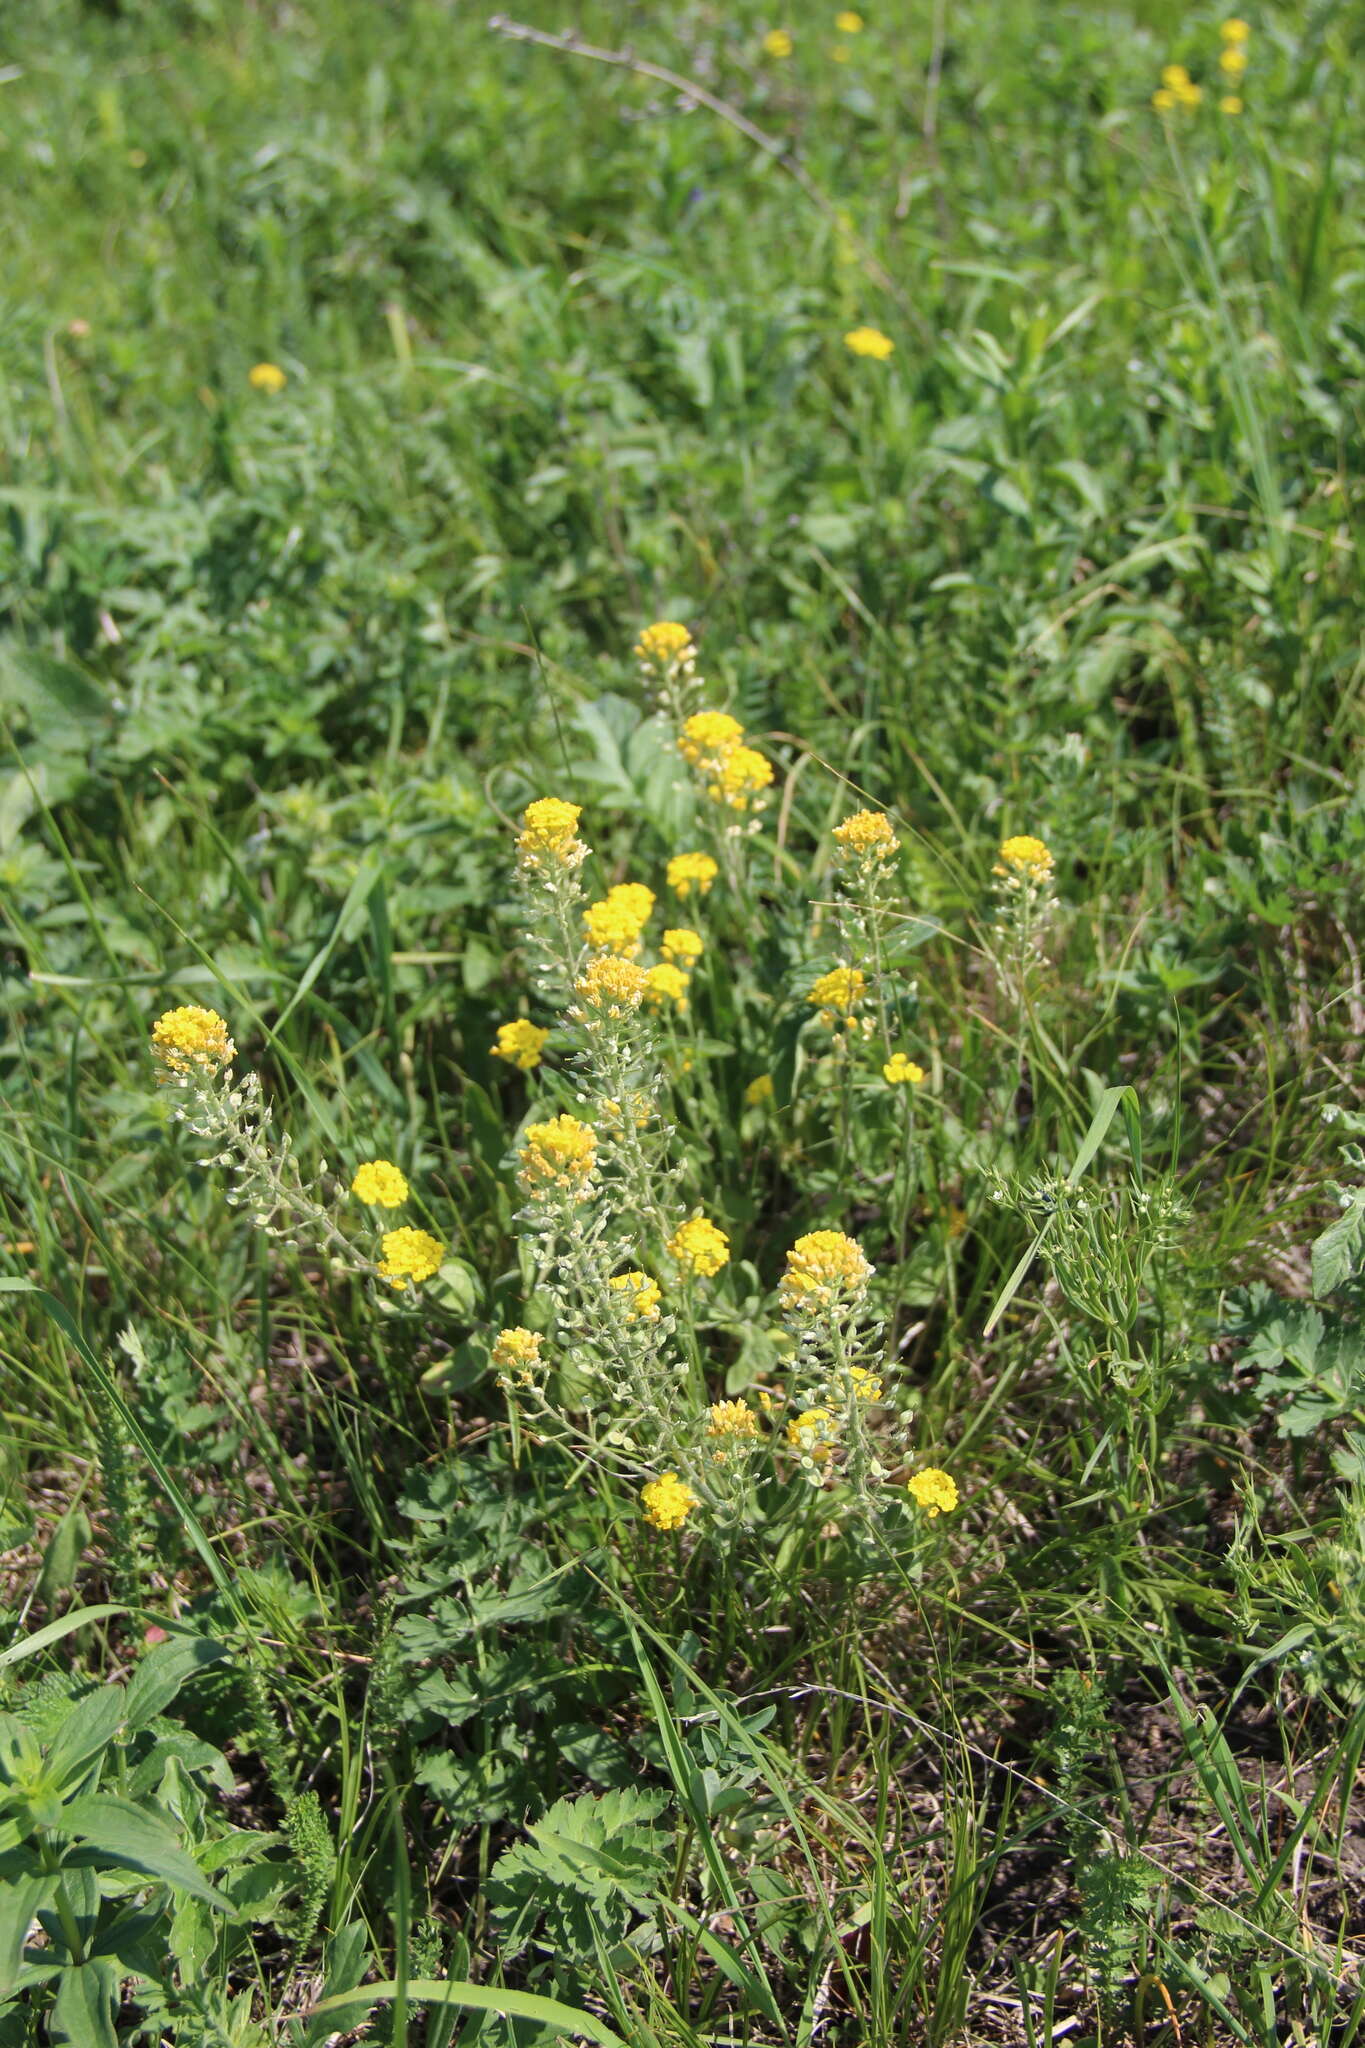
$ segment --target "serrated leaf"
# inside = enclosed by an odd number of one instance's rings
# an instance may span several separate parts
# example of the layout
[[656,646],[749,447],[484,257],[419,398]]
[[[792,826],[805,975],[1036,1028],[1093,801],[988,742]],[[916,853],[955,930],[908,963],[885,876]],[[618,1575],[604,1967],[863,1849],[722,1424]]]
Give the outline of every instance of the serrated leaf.
[[1320,1298],[1330,1295],[1354,1277],[1365,1265],[1365,1187],[1350,1190],[1348,1202],[1341,1215],[1330,1224],[1314,1242],[1312,1248],[1312,1271],[1314,1294]]

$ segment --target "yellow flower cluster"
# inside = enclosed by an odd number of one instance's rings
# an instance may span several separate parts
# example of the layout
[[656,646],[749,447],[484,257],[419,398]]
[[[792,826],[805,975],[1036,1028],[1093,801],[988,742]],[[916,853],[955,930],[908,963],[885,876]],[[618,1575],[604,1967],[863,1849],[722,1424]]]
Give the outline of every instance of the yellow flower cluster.
[[729,1241],[725,1234],[705,1218],[694,1217],[678,1227],[666,1244],[670,1255],[684,1271],[711,1278],[729,1262]]
[[849,1368],[855,1399],[860,1402],[873,1403],[881,1400],[884,1392],[884,1386],[881,1377],[869,1369],[855,1365]]
[[1017,835],[1004,839],[999,848],[999,860],[994,869],[995,875],[1005,877],[1015,876],[1039,884],[1051,879],[1054,864],[1052,852],[1043,840],[1031,835]]
[[688,852],[671,857],[667,865],[667,880],[669,888],[682,900],[686,899],[694,889],[703,896],[709,892],[718,872],[717,862],[709,855],[701,852]]
[[444,1255],[444,1247],[434,1236],[423,1230],[405,1226],[384,1234],[381,1242],[383,1256],[377,1268],[378,1274],[396,1288],[402,1289],[430,1278],[439,1271]]
[[358,1200],[371,1206],[389,1209],[400,1207],[409,1197],[409,1184],[401,1170],[390,1161],[382,1159],[363,1163],[357,1170],[351,1184],[351,1193]]
[[640,1491],[646,1521],[655,1529],[666,1532],[679,1528],[698,1504],[698,1497],[686,1483],[680,1480],[676,1472],[669,1471],[662,1474],[659,1479],[647,1482]]
[[671,1003],[681,1012],[687,1009],[689,981],[688,975],[674,965],[665,961],[649,969],[646,978],[645,998],[653,1010],[658,1011]]
[[608,951],[632,958],[638,953],[641,934],[653,910],[656,899],[653,892],[642,884],[627,883],[616,885],[609,890],[606,897],[590,905],[582,916],[588,945],[596,951]]
[[210,1074],[225,1068],[235,1056],[236,1049],[224,1019],[216,1012],[194,1004],[166,1011],[155,1023],[152,1030],[152,1049],[170,1072],[183,1077],[195,1072]]
[[592,1128],[570,1114],[560,1114],[553,1119],[528,1126],[520,1153],[519,1180],[529,1194],[552,1188],[582,1190],[593,1173],[596,1157],[596,1139]]
[[757,1076],[744,1090],[744,1103],[750,1107],[758,1107],[774,1099],[775,1090],[772,1076],[768,1074]]
[[865,25],[862,16],[854,10],[844,10],[835,15],[835,28],[842,33],[851,35],[860,33]]
[[802,1235],[786,1255],[787,1267],[778,1294],[783,1309],[789,1312],[816,1313],[831,1306],[838,1298],[853,1299],[862,1293],[874,1270],[855,1241],[840,1231],[822,1230]]
[[611,1278],[608,1283],[610,1289],[626,1297],[626,1320],[631,1321],[657,1321],[660,1313],[661,1291],[657,1283],[643,1272],[635,1270]]
[[794,47],[793,38],[787,30],[776,27],[765,34],[762,45],[765,54],[776,59],[785,59],[791,56]]
[[691,767],[710,773],[714,771],[714,765],[743,740],[745,730],[738,720],[724,712],[709,710],[695,713],[684,722],[678,742],[679,750]]
[[743,1400],[733,1399],[711,1404],[710,1419],[706,1434],[710,1438],[756,1438],[758,1434],[758,1419]]
[[695,713],[684,722],[678,742],[680,752],[702,781],[710,798],[742,812],[774,781],[772,765],[757,750],[744,744],[744,728],[730,714],[711,710]]
[[860,326],[846,333],[843,338],[846,346],[855,356],[880,361],[887,361],[894,352],[894,341],[878,329],[868,326]]
[[591,957],[573,987],[583,1009],[578,1014],[589,1013],[599,1018],[621,1019],[637,1011],[650,986],[650,974],[634,962],[609,952]]
[[926,1077],[925,1070],[901,1052],[897,1052],[881,1067],[885,1082],[893,1086],[904,1085],[917,1086],[922,1085]]
[[271,395],[278,394],[288,382],[286,372],[278,365],[269,361],[262,361],[252,366],[248,373],[247,382],[253,390]]
[[633,651],[642,663],[652,668],[667,668],[674,664],[681,664],[695,657],[695,649],[690,632],[685,625],[672,621],[659,621],[644,627]]
[[700,958],[704,950],[704,943],[700,935],[691,928],[665,928],[660,947],[666,961],[692,963]]
[[839,1425],[837,1420],[827,1408],[817,1406],[805,1411],[788,1423],[786,1431],[787,1441],[792,1448],[817,1463],[824,1463],[829,1460],[838,1437]]
[[1167,115],[1177,110],[1192,111],[1202,103],[1203,89],[1192,81],[1186,67],[1180,64],[1169,64],[1161,71],[1161,85],[1152,96],[1152,107],[1159,112]]
[[840,966],[819,977],[812,986],[808,999],[811,1005],[820,1011],[822,1021],[833,1030],[841,1021],[850,1022],[867,991],[867,982],[862,970],[856,967]]
[[870,869],[892,860],[899,850],[900,842],[886,814],[862,808],[833,830],[838,858],[844,863]]
[[542,798],[532,802],[525,810],[517,843],[519,862],[524,869],[537,869],[545,866],[576,867],[586,857],[587,849],[576,837],[582,807],[554,798]]
[[1220,110],[1227,115],[1241,114],[1245,107],[1239,90],[1248,64],[1247,43],[1250,36],[1250,25],[1243,18],[1233,17],[1221,23],[1220,34],[1223,44],[1218,64],[1229,89],[1220,100]]
[[929,1519],[935,1519],[942,1512],[952,1512],[959,1504],[959,1493],[955,1482],[947,1472],[939,1468],[930,1467],[912,1476],[907,1483],[907,1491]]
[[520,1019],[498,1026],[496,1042],[490,1049],[495,1056],[525,1072],[531,1071],[540,1064],[542,1049],[550,1034],[548,1030],[534,1025],[529,1020]]
[[533,1372],[542,1362],[541,1352],[543,1339],[540,1333],[531,1332],[520,1325],[500,1330],[492,1348],[492,1362],[502,1373],[515,1377],[523,1384],[528,1382]]

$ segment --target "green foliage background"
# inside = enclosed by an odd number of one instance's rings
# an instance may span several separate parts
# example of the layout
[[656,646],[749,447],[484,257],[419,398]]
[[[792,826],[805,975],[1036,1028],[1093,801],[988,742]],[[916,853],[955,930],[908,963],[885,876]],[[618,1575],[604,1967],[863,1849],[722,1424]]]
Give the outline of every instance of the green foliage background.
[[[206,1668],[174,1703],[192,1793],[145,1768],[145,1796],[203,1867],[229,1754],[263,1870],[212,1941],[170,1880],[149,1906],[182,1916],[135,1954],[147,2019],[176,2040],[326,2039],[303,1986],[396,1983],[367,2025],[461,2041],[559,2038],[552,1999],[635,2041],[1034,2041],[1075,2013],[1074,2039],[1357,2039],[1363,1847],[1351,1806],[1365,1668],[1359,1152],[1361,989],[1362,23],[1334,0],[1254,16],[1241,117],[1218,112],[1216,13],[967,0],[869,10],[856,37],[803,7],[788,60],[765,57],[758,7],[579,5],[580,38],[698,81],[721,114],[640,69],[507,40],[469,5],[38,0],[3,24],[0,135],[8,234],[0,291],[0,1274],[11,1642],[84,1602],[123,1610],[47,1642],[3,1702],[42,1742],[166,1620],[224,1643],[249,1682]],[[898,817],[910,901],[931,926],[915,1019],[942,1106],[904,1362],[930,1445],[962,1446],[963,1513],[913,1597],[832,1546],[733,1572],[643,1539],[632,1502],[509,1448],[486,1338],[519,1302],[507,1145],[528,1098],[488,1049],[526,982],[509,882],[509,819],[539,792],[581,801],[605,873],[660,867],[671,817],[629,647],[653,617],[691,623],[712,685],[779,764],[788,868],[820,886],[830,824],[859,796]],[[256,1237],[166,1128],[144,1050],[150,1020],[179,1000],[222,1008],[309,1166],[398,1157],[472,1279],[415,1321]],[[1192,1206],[1187,1241],[1154,1281],[1150,1316],[1185,1332],[1146,1507],[1116,1500],[1083,1374],[1096,1340],[1046,1257],[985,1336],[1032,1225],[989,1197],[991,1174],[1066,1172],[1107,1087],[1136,1086],[1147,1156]],[[816,1094],[777,1145],[738,1116],[741,1088],[781,1050],[763,1015],[804,959],[802,916],[775,880],[762,937],[734,931],[737,994],[713,990],[723,1178],[761,1276],[838,1177]],[[996,845],[1035,830],[1057,850],[1062,910],[1036,1036],[996,1012],[978,944]],[[1149,96],[1172,59],[1204,83],[1204,106],[1164,131]],[[507,1994],[419,2020],[417,1982]],[[853,1170],[870,1215],[883,1138],[871,1103]],[[855,360],[841,335],[867,321],[895,339],[889,364]],[[0,2018],[17,2042],[39,2025],[36,1980]],[[1095,1172],[1119,1190],[1132,1163],[1113,1126]],[[122,1782],[147,1761],[125,1732],[102,1767]],[[287,373],[276,396],[246,381],[261,359]]]

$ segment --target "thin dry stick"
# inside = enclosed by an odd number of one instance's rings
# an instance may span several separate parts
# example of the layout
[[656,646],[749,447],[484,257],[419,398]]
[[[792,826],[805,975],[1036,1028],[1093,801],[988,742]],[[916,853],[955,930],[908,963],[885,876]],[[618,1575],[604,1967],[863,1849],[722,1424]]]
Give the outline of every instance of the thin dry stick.
[[736,106],[714,94],[697,81],[627,50],[610,50],[587,43],[571,30],[556,35],[498,15],[489,18],[488,29],[510,39],[619,68],[657,81],[676,91],[684,101],[703,106],[750,140],[790,176],[821,213],[834,224],[856,250],[865,273],[894,300],[899,309],[924,337],[930,333],[922,315],[897,285],[834,202],[778,139],[763,131]]

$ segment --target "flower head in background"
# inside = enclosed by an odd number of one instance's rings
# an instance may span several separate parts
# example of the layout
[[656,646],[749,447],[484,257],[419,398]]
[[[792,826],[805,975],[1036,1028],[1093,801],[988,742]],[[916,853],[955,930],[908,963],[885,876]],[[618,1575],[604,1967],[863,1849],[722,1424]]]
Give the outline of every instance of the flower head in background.
[[540,1064],[543,1048],[550,1034],[548,1029],[537,1027],[527,1019],[518,1019],[498,1026],[496,1043],[490,1049],[493,1055],[524,1072],[530,1072]]
[[865,24],[862,16],[854,10],[842,10],[835,17],[835,27],[841,34],[856,35],[862,31]]
[[772,58],[783,59],[791,57],[794,46],[792,35],[784,28],[776,28],[767,32],[763,38],[762,46],[765,54]]
[[704,950],[704,943],[700,935],[692,928],[680,927],[667,929],[663,932],[660,949],[667,961],[683,963],[689,965],[701,957]]
[[377,1269],[379,1276],[396,1288],[403,1289],[431,1278],[440,1269],[446,1249],[433,1235],[423,1230],[405,1226],[384,1234],[381,1245],[383,1255]]
[[390,1161],[381,1159],[363,1163],[357,1170],[351,1184],[351,1193],[358,1200],[371,1206],[392,1209],[403,1205],[409,1197],[409,1184],[401,1170]]
[[643,629],[634,649],[636,655],[643,663],[663,667],[695,655],[695,647],[687,626],[671,621],[659,621]]
[[667,1248],[670,1255],[684,1271],[703,1277],[712,1277],[728,1263],[730,1258],[729,1241],[725,1234],[703,1217],[694,1217],[678,1227],[668,1241]]
[[894,352],[895,345],[892,339],[878,329],[868,326],[861,326],[845,333],[843,338],[846,346],[855,356],[880,361],[887,361]]
[[892,1086],[908,1085],[914,1087],[922,1085],[926,1077],[923,1069],[902,1052],[896,1052],[883,1066],[882,1071],[885,1081]]
[[235,1056],[236,1048],[223,1018],[215,1011],[196,1005],[187,1005],[165,1012],[154,1024],[152,1032],[153,1050],[169,1071],[181,1077],[197,1072],[207,1075],[225,1069]]
[[670,1470],[657,1479],[646,1483],[640,1491],[645,1519],[655,1529],[666,1532],[681,1527],[698,1503],[698,1498],[692,1489]]
[[665,962],[648,969],[645,996],[652,1010],[661,1010],[671,1003],[681,1012],[687,1009],[689,983],[687,975],[675,965]]
[[802,1456],[819,1465],[829,1461],[838,1436],[838,1422],[829,1409],[817,1406],[804,1411],[787,1424],[786,1433],[788,1444]]
[[673,856],[667,863],[667,885],[681,900],[685,900],[694,890],[700,895],[708,894],[718,872],[717,862],[708,854],[700,852],[689,852]]
[[269,361],[257,362],[249,371],[247,381],[253,390],[271,395],[279,393],[288,382],[286,372],[278,365]]
[[758,751],[746,745],[739,745],[731,748],[719,764],[719,770],[709,783],[707,792],[713,801],[721,802],[738,811],[744,811],[775,779],[771,763]]
[[830,970],[815,981],[806,1000],[821,1013],[821,1019],[831,1030],[841,1022],[849,1024],[867,992],[867,980],[861,969],[850,966],[841,966]]
[[744,1092],[744,1101],[747,1107],[758,1107],[772,1101],[775,1095],[774,1083],[771,1074],[762,1074],[749,1083]]
[[710,1418],[706,1433],[709,1438],[758,1438],[758,1424],[756,1416],[743,1400],[733,1399],[712,1404],[709,1411]]
[[693,714],[684,722],[678,742],[679,751],[692,767],[708,772],[743,740],[744,728],[732,715],[715,710],[704,710]]

